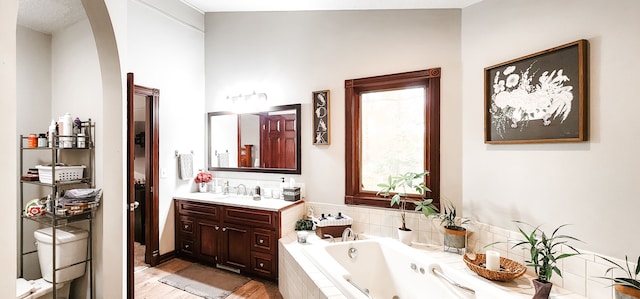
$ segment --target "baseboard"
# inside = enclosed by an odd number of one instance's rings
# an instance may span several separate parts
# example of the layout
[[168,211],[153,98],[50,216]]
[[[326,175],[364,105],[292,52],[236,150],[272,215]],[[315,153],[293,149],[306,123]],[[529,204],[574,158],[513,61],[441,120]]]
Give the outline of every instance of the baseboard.
[[157,264],[160,264],[170,260],[176,257],[176,253],[175,250],[158,256],[157,259]]

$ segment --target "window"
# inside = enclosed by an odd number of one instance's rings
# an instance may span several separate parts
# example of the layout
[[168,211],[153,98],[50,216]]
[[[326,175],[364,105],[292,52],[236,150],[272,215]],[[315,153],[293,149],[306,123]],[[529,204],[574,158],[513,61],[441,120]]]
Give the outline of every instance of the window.
[[389,200],[376,196],[378,183],[385,182],[388,175],[429,170],[430,174],[426,178],[426,184],[432,191],[425,196],[433,199],[435,204],[439,206],[439,133],[440,68],[350,80],[345,80],[346,128],[346,177],[345,204],[383,207],[389,207]]

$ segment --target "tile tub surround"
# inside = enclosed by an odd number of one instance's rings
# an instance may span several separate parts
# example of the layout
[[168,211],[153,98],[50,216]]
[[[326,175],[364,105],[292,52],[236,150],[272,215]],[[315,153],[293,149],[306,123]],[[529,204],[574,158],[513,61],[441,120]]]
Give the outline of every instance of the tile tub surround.
[[[562,288],[584,297],[592,299],[614,299],[613,288],[609,287],[609,282],[600,278],[610,266],[607,262],[598,257],[596,253],[579,250],[584,254],[561,260],[558,266],[562,270],[563,278],[555,274],[552,278],[555,287]],[[400,217],[397,211],[382,209],[327,204],[312,202],[306,202],[305,212],[310,206],[316,215],[323,213],[333,215],[341,212],[353,218],[352,228],[357,232],[377,236],[397,238],[396,230],[400,225]],[[523,263],[528,252],[520,248],[512,249],[507,241],[521,238],[519,232],[511,231],[481,223],[473,223],[468,226],[469,233],[468,251],[483,252],[487,249],[499,251],[501,256]],[[427,244],[442,251],[443,236],[441,230],[440,221],[436,219],[429,219],[418,213],[407,212],[407,226],[417,231],[417,242]],[[485,245],[494,242],[506,242],[497,244],[490,248],[484,248]],[[453,257],[457,257],[465,268],[466,268],[461,256],[453,254]],[[607,257],[619,263],[623,263],[624,261]],[[528,275],[533,276],[532,268],[528,270]],[[470,275],[477,275],[469,270]],[[304,298],[302,297],[284,297],[288,298]]]

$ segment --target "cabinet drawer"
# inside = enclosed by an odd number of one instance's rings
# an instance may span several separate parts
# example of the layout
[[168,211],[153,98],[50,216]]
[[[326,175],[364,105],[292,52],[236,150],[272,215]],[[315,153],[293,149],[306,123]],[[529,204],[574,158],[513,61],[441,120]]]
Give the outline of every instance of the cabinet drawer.
[[194,230],[193,224],[193,220],[190,218],[184,217],[180,217],[179,222],[179,231],[180,233],[193,234]]
[[185,254],[189,256],[193,256],[194,254],[193,249],[194,251],[194,244],[193,240],[183,238],[179,241],[180,243],[180,249],[181,253]]
[[251,256],[251,267],[254,274],[269,278],[275,279],[277,278],[276,263],[274,259],[271,255],[257,252],[253,252]]
[[231,207],[224,207],[224,216],[225,222],[230,222],[248,225],[264,227],[274,229],[277,223],[277,217],[275,213],[268,211],[247,209]]
[[275,232],[271,230],[256,228],[252,229],[252,250],[256,250],[261,251],[267,253],[274,253],[275,247]]
[[206,219],[217,221],[219,218],[218,206],[210,204],[189,201],[177,200],[177,207],[179,215],[195,216],[202,217],[206,217]]

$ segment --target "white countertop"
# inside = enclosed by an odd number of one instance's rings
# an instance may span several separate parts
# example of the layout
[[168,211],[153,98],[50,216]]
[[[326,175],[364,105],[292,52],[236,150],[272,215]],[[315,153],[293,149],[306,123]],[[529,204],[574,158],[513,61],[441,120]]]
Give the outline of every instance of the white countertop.
[[250,196],[225,195],[206,192],[197,192],[195,193],[184,193],[176,194],[172,197],[177,200],[186,200],[205,203],[209,203],[230,206],[247,208],[271,211],[280,211],[299,202],[286,201],[281,199],[266,198],[262,197],[260,200],[255,200]]

